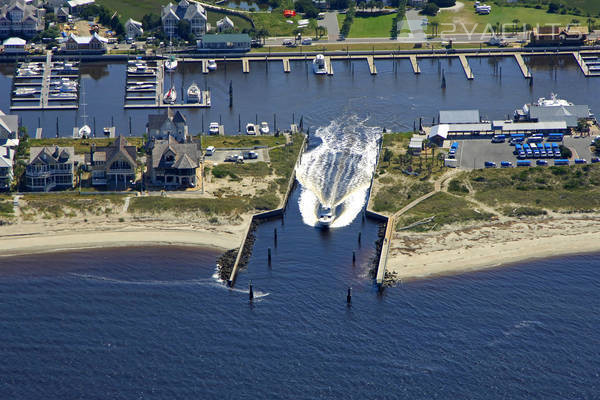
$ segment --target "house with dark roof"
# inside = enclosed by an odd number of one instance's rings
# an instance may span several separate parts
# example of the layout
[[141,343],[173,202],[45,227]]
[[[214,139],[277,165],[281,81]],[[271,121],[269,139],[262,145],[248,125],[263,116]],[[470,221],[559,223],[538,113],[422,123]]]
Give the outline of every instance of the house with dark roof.
[[32,37],[44,29],[44,23],[45,9],[36,7],[28,3],[24,0],[13,0],[6,4],[0,6],[0,37],[17,36],[28,37]]
[[108,40],[94,32],[91,36],[79,36],[74,34],[70,34],[65,43],[65,50],[69,52],[79,52],[100,53],[104,53],[106,50],[106,45],[108,42]]
[[170,134],[166,140],[156,140],[153,145],[148,161],[148,176],[152,185],[172,189],[182,189],[197,186],[197,171],[200,165],[202,156],[201,145],[198,143],[180,143]]
[[30,148],[30,157],[25,174],[25,185],[28,191],[42,192],[46,192],[54,190],[61,190],[73,188],[74,166],[74,147],[34,147]]
[[149,141],[154,140],[166,140],[169,136],[173,136],[178,142],[182,143],[188,141],[188,127],[184,115],[179,111],[173,112],[171,108],[168,108],[166,112],[159,114],[152,114],[148,116],[148,122],[146,127],[146,131]]
[[217,32],[221,32],[230,31],[234,29],[235,27],[234,22],[227,16],[226,16],[222,19],[217,21]]
[[174,36],[181,34],[178,30],[180,21],[185,20],[189,22],[190,26],[190,33],[194,34],[197,38],[205,34],[206,33],[207,23],[207,14],[205,8],[197,2],[189,0],[182,0],[177,4],[175,5],[170,2],[162,8],[161,15],[161,19],[164,31],[167,36]]
[[123,190],[132,186],[136,179],[136,168],[137,164],[136,157],[136,147],[128,144],[124,137],[118,136],[116,140],[108,146],[96,148],[93,144],[89,154],[86,157],[86,163],[90,165],[92,178],[92,186],[100,186],[115,190]]

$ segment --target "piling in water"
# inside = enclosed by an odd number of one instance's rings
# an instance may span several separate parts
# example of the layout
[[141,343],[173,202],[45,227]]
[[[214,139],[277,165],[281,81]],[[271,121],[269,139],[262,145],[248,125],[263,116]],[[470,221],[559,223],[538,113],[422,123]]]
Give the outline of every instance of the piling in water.
[[271,265],[271,257],[272,259],[271,252],[271,248],[268,248],[268,264]]
[[359,232],[358,235],[358,243],[360,246],[361,242],[361,232]]
[[251,281],[250,280],[249,287],[249,300],[252,301],[254,296],[253,291],[253,286]]
[[347,304],[350,304],[351,303],[352,293],[351,294],[352,289],[350,286],[347,291]]
[[356,260],[356,256],[355,251],[353,251],[352,256],[352,260],[353,264],[354,264]]
[[274,228],[274,243],[277,244],[277,228]]

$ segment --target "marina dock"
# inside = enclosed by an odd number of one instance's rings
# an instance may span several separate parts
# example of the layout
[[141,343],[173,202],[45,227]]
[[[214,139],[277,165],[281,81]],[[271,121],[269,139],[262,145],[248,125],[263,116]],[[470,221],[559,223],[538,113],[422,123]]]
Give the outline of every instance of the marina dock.
[[247,58],[242,58],[242,72],[245,73],[249,73],[250,71],[250,66],[249,59]]
[[415,74],[419,74],[421,73],[419,65],[417,60],[417,56],[416,55],[411,55],[410,58],[409,56],[413,71]]
[[465,55],[459,55],[459,58],[467,79],[470,80],[474,79],[474,77],[471,69],[467,59]]
[[331,76],[334,74],[332,65],[331,60],[331,56],[325,56],[325,66],[327,73],[327,75]]
[[209,73],[208,66],[208,61],[207,59],[203,59],[201,60],[202,72],[203,74],[207,74]]
[[529,79],[531,78],[531,75],[526,64],[525,63],[521,54],[519,53],[515,53],[514,56],[520,69],[521,69],[524,78]]
[[588,66],[582,56],[580,52],[573,52],[572,54],[579,65],[583,73],[586,77],[590,76],[590,70]]
[[285,73],[287,73],[291,72],[290,62],[289,58],[284,58],[282,59],[283,65],[283,69]]
[[371,75],[375,75],[377,74],[377,70],[374,61],[374,57],[372,56],[367,56],[366,58],[367,60],[370,72]]

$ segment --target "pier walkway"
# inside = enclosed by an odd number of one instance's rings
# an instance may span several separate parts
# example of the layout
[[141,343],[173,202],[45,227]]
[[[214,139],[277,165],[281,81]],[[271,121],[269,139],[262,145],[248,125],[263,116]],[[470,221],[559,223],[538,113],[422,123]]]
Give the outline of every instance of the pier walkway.
[[374,57],[372,56],[367,56],[366,58],[367,60],[370,72],[371,75],[375,75],[377,74],[377,70],[374,61]]
[[242,58],[242,72],[245,73],[249,73],[250,71],[250,63],[248,58]]
[[473,80],[474,78],[473,74],[467,59],[465,55],[459,55],[459,59],[461,63],[467,79],[469,80]]
[[40,104],[42,108],[48,107],[48,100],[50,84],[50,80],[52,65],[52,51],[47,51],[46,59],[44,67],[44,71],[42,81],[42,86],[40,98]]
[[412,55],[409,57],[413,70],[413,72],[416,74],[420,74],[421,72],[417,59],[417,57],[416,55]]
[[290,62],[289,58],[284,58],[282,59],[283,65],[283,69],[285,73],[287,73],[291,72]]
[[526,64],[525,63],[521,54],[517,52],[514,56],[521,71],[524,77],[524,78],[529,79],[531,78],[531,75]]
[[587,65],[580,52],[573,52],[572,54],[579,65],[585,77],[589,77],[591,75],[590,72],[589,68]]

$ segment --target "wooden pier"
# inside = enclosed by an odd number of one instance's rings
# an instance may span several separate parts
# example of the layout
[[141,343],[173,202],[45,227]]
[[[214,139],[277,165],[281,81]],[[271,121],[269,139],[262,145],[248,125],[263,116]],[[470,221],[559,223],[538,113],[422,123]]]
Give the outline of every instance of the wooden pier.
[[35,139],[41,139],[42,137],[43,128],[39,127],[37,129],[36,127]]
[[461,63],[467,79],[472,81],[474,77],[471,69],[467,59],[465,55],[459,55],[459,59]]
[[250,63],[248,58],[242,58],[242,72],[245,73],[249,73],[250,71]]
[[374,57],[372,56],[367,56],[366,58],[367,60],[370,72],[371,75],[375,75],[377,74],[377,70],[374,61]]
[[203,74],[207,74],[209,73],[208,66],[208,61],[207,59],[203,59],[201,60],[202,72]]
[[585,77],[587,77],[591,76],[590,70],[582,56],[580,52],[573,52],[572,54],[579,65]]
[[524,77],[524,78],[529,79],[531,78],[531,75],[526,64],[525,63],[521,54],[519,53],[515,53],[514,56],[519,66]]
[[416,55],[412,55],[409,57],[413,70],[413,71],[415,74],[419,74],[421,73],[417,58],[417,56]]
[[291,72],[290,60],[289,59],[284,57],[282,60],[283,64],[283,69],[285,73],[287,73]]
[[325,66],[327,73],[327,75],[331,76],[334,74],[330,56],[325,56]]

